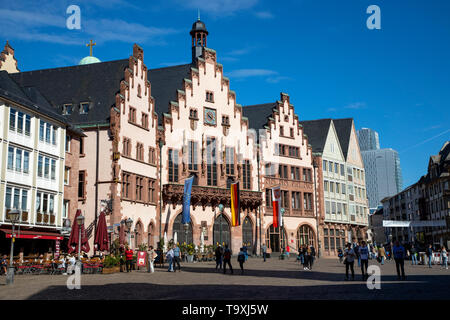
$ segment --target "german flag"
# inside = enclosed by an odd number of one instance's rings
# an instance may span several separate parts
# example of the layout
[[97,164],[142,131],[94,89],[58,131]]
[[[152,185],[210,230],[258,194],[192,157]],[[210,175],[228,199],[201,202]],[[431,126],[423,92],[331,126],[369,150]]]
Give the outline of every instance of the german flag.
[[239,187],[239,182],[235,182],[237,183],[232,183],[230,187],[231,191],[231,200],[232,226],[239,226],[240,224],[240,208]]

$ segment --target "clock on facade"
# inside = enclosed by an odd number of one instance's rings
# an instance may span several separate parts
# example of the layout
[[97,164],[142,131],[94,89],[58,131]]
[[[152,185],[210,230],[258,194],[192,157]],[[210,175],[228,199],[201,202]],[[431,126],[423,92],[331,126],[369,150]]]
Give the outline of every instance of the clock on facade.
[[216,125],[216,109],[204,108],[204,120],[205,124],[212,125]]

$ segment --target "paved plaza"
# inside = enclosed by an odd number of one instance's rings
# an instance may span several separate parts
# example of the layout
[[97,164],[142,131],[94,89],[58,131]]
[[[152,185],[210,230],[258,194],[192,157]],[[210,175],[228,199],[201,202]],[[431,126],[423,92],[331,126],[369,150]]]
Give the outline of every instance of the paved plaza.
[[66,285],[67,275],[17,275],[13,286],[5,286],[5,276],[0,278],[0,299],[67,299],[71,300],[82,299],[192,299],[196,300],[219,299],[233,300],[264,299],[289,299],[293,300],[312,299],[379,299],[383,300],[402,299],[449,299],[450,271],[437,266],[430,269],[424,265],[412,266],[408,260],[405,265],[407,281],[398,281],[393,260],[381,266],[374,260],[370,260],[369,265],[374,264],[381,267],[381,290],[369,290],[365,282],[361,281],[361,272],[355,263],[356,281],[344,281],[345,267],[335,259],[323,258],[317,260],[312,271],[304,271],[302,266],[292,258],[289,260],[269,259],[264,263],[261,258],[250,258],[245,264],[245,274],[241,275],[236,258],[233,257],[234,276],[215,271],[215,262],[183,263],[181,272],[169,273],[166,269],[156,267],[153,275],[141,270],[125,273],[89,275],[81,275],[81,289],[69,290]]

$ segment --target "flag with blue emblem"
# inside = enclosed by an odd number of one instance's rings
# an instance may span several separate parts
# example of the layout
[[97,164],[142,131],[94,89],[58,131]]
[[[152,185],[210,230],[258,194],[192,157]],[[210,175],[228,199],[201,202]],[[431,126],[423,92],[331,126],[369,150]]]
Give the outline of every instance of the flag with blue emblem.
[[182,220],[182,224],[190,223],[190,209],[191,191],[194,178],[194,176],[191,177],[186,179],[185,181],[183,199],[183,207]]

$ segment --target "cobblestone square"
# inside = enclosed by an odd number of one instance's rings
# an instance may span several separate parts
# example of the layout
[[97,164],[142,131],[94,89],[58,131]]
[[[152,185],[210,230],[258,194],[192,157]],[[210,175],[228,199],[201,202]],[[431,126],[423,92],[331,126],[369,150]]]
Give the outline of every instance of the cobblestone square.
[[450,281],[449,271],[435,265],[431,269],[422,265],[412,266],[410,261],[405,262],[406,281],[398,281],[394,261],[388,261],[382,266],[374,260],[369,260],[369,265],[375,264],[381,267],[381,290],[369,290],[365,282],[361,281],[361,272],[355,263],[356,281],[345,281],[345,267],[335,259],[323,258],[316,260],[312,271],[304,271],[302,266],[292,258],[288,260],[268,259],[264,263],[261,258],[250,258],[245,264],[245,272],[242,276],[237,261],[233,256],[232,264],[234,271],[233,275],[215,271],[215,262],[182,263],[182,272],[169,273],[166,268],[155,267],[155,274],[150,274],[143,270],[115,274],[81,275],[81,289],[69,290],[66,285],[67,275],[16,275],[13,286],[6,286],[4,275],[0,280],[0,299],[33,299],[41,300],[64,299],[72,300],[97,299],[180,299],[206,300],[211,299],[230,300],[268,299],[279,300],[328,299],[346,300],[351,299],[389,300],[396,299],[406,300],[423,299],[450,299],[449,289]]

